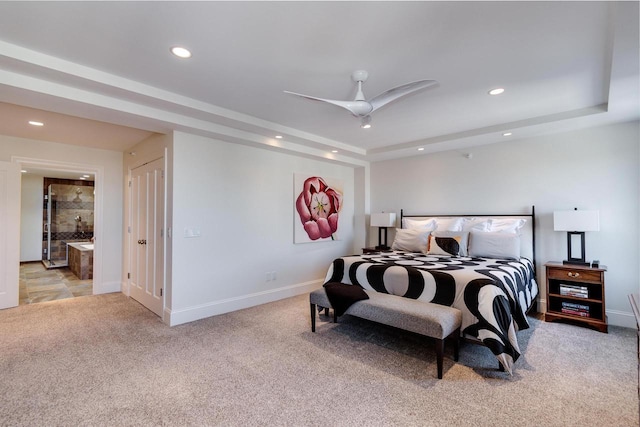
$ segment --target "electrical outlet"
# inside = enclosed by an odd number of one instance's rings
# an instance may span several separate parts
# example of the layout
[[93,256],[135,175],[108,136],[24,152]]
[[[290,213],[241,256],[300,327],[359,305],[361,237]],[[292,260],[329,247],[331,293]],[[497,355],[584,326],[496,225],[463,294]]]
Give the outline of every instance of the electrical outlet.
[[274,271],[272,272],[271,273],[271,280],[274,281],[276,280],[277,276],[275,271]]

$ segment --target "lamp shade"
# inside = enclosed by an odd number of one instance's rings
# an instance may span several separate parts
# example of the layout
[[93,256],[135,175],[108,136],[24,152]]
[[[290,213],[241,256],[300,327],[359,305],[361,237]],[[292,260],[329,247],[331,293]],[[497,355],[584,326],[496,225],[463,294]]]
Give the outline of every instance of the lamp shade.
[[579,232],[592,231],[599,231],[599,211],[575,210],[571,210],[567,211],[554,211],[554,231],[575,231]]
[[374,227],[394,227],[396,222],[396,213],[372,213],[371,218],[370,225]]

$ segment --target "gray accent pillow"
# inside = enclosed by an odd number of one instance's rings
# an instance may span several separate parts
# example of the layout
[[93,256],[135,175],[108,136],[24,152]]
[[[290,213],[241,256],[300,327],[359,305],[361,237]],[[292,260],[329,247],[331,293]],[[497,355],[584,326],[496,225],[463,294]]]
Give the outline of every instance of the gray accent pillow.
[[474,257],[503,259],[520,259],[520,236],[514,233],[496,232],[487,232],[471,231],[470,235],[469,250],[469,255]]

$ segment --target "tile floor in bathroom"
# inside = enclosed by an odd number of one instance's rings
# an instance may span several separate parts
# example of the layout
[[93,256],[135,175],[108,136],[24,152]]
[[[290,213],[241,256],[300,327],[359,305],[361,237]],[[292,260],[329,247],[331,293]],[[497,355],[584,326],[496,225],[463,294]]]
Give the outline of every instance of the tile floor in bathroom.
[[64,267],[47,270],[40,261],[20,263],[19,304],[21,305],[88,295],[92,295],[93,291],[93,280],[79,280],[71,271],[68,267]]

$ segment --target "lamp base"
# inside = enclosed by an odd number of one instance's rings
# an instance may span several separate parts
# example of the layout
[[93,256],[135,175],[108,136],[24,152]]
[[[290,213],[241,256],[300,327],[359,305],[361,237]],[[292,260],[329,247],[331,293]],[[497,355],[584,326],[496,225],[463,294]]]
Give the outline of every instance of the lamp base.
[[389,246],[383,245],[379,245],[375,247],[376,250],[383,251],[387,251],[391,249]]
[[589,267],[590,265],[590,263],[589,262],[577,261],[568,260],[564,260],[563,263],[565,265],[572,265],[585,266]]

